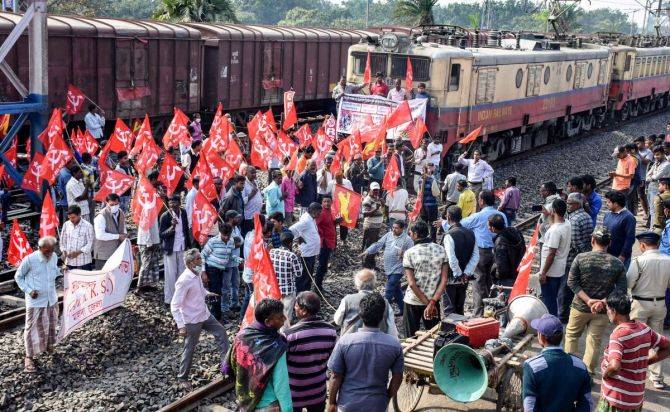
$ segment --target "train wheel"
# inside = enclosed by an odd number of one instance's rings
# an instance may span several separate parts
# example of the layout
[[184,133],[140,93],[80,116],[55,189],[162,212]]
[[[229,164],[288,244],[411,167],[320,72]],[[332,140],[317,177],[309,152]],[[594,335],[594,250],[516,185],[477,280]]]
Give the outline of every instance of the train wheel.
[[411,412],[415,410],[421,398],[425,385],[421,378],[413,371],[404,371],[401,385],[396,395],[393,399],[393,407],[396,412]]
[[522,374],[520,369],[509,368],[504,374],[497,389],[498,397],[496,404],[496,411],[519,411],[523,410],[522,392],[523,387]]

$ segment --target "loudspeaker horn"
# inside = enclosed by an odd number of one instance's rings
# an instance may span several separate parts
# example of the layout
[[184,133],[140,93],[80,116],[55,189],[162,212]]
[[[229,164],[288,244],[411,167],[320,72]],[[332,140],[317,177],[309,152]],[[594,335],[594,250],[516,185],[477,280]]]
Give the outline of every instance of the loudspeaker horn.
[[445,395],[454,400],[460,402],[470,402],[478,400],[484,393],[488,385],[488,373],[484,359],[476,352],[468,346],[456,343],[452,343],[445,346],[439,350],[434,360],[433,371],[435,382]]
[[508,310],[508,318],[511,319],[502,336],[504,338],[512,338],[518,335],[525,333],[531,329],[530,322],[535,319],[537,319],[548,312],[548,310],[542,301],[537,296],[525,294],[517,296],[509,303]]

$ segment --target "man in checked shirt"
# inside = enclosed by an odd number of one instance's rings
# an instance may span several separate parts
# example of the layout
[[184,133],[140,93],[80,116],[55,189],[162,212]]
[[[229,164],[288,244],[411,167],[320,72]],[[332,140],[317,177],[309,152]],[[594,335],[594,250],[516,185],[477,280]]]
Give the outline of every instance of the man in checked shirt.
[[290,232],[284,232],[280,235],[281,247],[271,249],[269,253],[277,278],[279,287],[282,297],[281,301],[284,305],[284,313],[287,319],[283,329],[287,329],[290,324],[293,314],[294,301],[296,296],[296,277],[302,276],[302,266],[299,258],[291,249],[294,238],[293,234]]
[[64,222],[60,235],[61,243],[61,248],[66,264],[69,269],[75,269],[92,270],[93,268],[91,251],[94,237],[94,232],[92,224],[81,218],[81,208],[77,205],[73,205],[68,208],[68,220]]

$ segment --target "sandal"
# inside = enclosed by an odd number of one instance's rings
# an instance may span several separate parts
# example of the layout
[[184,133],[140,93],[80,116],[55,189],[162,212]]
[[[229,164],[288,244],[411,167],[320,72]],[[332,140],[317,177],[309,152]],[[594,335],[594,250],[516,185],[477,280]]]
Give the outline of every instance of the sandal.
[[26,359],[24,363],[24,372],[29,373],[33,373],[37,372],[36,368],[33,361],[29,359]]

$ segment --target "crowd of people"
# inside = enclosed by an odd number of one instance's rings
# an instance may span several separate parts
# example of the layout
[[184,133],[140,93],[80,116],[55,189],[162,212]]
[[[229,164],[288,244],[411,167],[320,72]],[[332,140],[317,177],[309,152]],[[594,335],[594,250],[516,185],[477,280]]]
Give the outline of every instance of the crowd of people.
[[[425,139],[415,151],[401,140],[390,143],[385,154],[380,148],[366,162],[361,155],[333,174],[334,147],[322,160],[315,159],[313,146],[301,150],[296,168],[289,170],[288,159],[268,159],[268,182],[260,182],[257,169],[244,161],[230,180],[213,179],[217,197],[211,201],[219,220],[202,243],[192,236],[194,203],[201,180],[193,175],[190,190],[183,183],[193,173],[206,139],[197,115],[190,126],[193,143],[178,152],[185,176],[173,195],[167,196],[157,170],[148,170],[145,176],[165,200],[165,208],[149,229],[137,228],[137,249],[140,263],[137,295],[159,287],[159,260],[163,261],[163,297],[185,342],[177,378],[187,387],[195,348],[203,329],[213,334],[223,358],[222,371],[235,379],[238,402],[242,410],[383,411],[401,383],[404,355],[398,338],[413,336],[420,328],[430,329],[452,313],[464,315],[467,304],[475,317],[485,315],[485,303],[495,286],[512,287],[527,246],[522,233],[514,227],[522,197],[515,176],[506,177],[504,191],[493,192],[493,169],[476,150],[462,153],[453,166],[441,161],[443,148],[439,138]],[[524,405],[527,410],[567,410],[591,404],[590,386],[599,364],[600,343],[609,321],[616,325],[602,358],[603,385],[600,410],[639,409],[642,405],[648,364],[654,388],[663,388],[661,360],[670,354],[670,344],[661,334],[666,322],[666,290],[670,284],[670,145],[646,137],[615,151],[618,161],[611,190],[603,194],[608,211],[600,221],[602,202],[593,175],[570,177],[563,192],[554,181],[542,183],[539,232],[541,298],[550,313],[532,325],[546,350],[524,365]],[[61,169],[53,190],[63,223],[58,238],[42,237],[36,251],[23,260],[16,273],[16,282],[26,295],[25,371],[36,372],[34,356],[53,349],[57,311],[55,279],[60,272],[55,251],[69,269],[99,269],[129,234],[126,218],[133,190],[108,194],[102,204],[92,200],[101,160],[86,153]],[[253,218],[257,217],[282,297],[254,302],[253,322],[243,327],[230,344],[223,325],[241,321],[254,291],[253,272],[243,264],[250,256],[256,232]],[[341,300],[332,320],[320,317],[329,289],[330,260],[334,253],[359,253],[361,269],[354,274],[355,289]],[[362,242],[354,246],[341,216],[331,208],[335,184],[363,194],[361,213]],[[121,150],[105,161],[117,171],[137,179],[136,158]],[[400,167],[400,179],[395,190],[381,190],[386,168],[392,160]],[[103,117],[93,106],[85,123],[95,138],[102,138]],[[651,230],[635,235],[638,202]],[[403,90],[385,88],[381,78],[372,87],[395,100]],[[229,137],[248,149],[245,134],[232,132]],[[583,333],[587,333],[585,354],[579,353],[577,342]],[[417,195],[418,218],[409,201],[410,191]],[[634,259],[631,251],[637,238],[642,254]],[[384,297],[375,291],[383,272]],[[468,287],[472,290],[472,302],[466,302]],[[343,91],[356,91],[344,82]],[[403,318],[399,331],[395,317]],[[573,367],[583,372],[566,374]],[[562,397],[552,392],[560,386]]]

